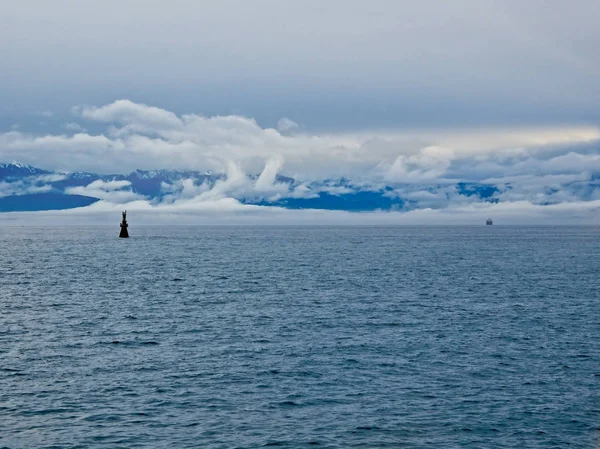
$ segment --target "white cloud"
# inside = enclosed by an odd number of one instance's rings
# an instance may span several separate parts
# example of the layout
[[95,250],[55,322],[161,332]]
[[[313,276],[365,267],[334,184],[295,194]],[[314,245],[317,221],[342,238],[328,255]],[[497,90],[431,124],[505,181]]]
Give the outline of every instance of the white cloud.
[[0,214],[0,223],[91,224],[115,225],[115,219],[123,208],[127,209],[131,232],[137,227],[152,224],[213,224],[217,223],[230,224],[270,224],[343,225],[360,224],[383,225],[429,225],[433,224],[456,225],[483,225],[487,217],[492,216],[496,225],[553,224],[597,224],[600,213],[600,200],[571,202],[547,206],[536,205],[526,201],[517,201],[497,204],[481,203],[469,203],[441,209],[426,208],[407,212],[390,212],[352,213],[339,211],[293,210],[245,205],[231,198],[201,202],[189,201],[157,206],[145,201],[136,201],[126,204],[116,204],[104,201],[98,202],[88,207],[70,210],[28,213],[10,213]]
[[129,189],[124,189],[132,184],[128,181],[109,181],[97,180],[86,186],[71,187],[66,189],[66,193],[72,195],[82,195],[101,199],[114,204],[123,204],[143,200],[142,196],[135,193]]
[[263,170],[256,182],[254,187],[256,191],[261,192],[268,193],[285,192],[289,190],[288,184],[278,183],[276,181],[277,175],[283,166],[283,159],[280,157],[273,157],[267,161]]
[[79,112],[83,118],[101,122],[114,123],[121,125],[128,125],[137,126],[141,128],[146,127],[149,129],[161,129],[182,128],[182,123],[181,119],[171,112],[155,107],[135,103],[129,100],[123,99],[101,107],[84,107],[75,109],[75,112]]
[[[249,210],[237,199],[250,197],[274,200],[281,198],[311,198],[322,192],[339,195],[358,190],[378,191],[391,184],[395,188],[384,195],[402,198],[419,208],[458,210],[482,202],[477,196],[460,195],[455,186],[458,181],[484,182],[495,185],[500,189],[493,196],[504,204],[528,204],[532,206],[595,201],[600,192],[587,184],[592,174],[600,172],[600,129],[592,126],[551,127],[462,130],[439,129],[402,131],[374,130],[349,133],[310,133],[299,130],[284,120],[280,123],[297,132],[287,134],[275,129],[262,127],[253,119],[236,115],[207,117],[195,114],[177,115],[170,111],[125,100],[120,100],[102,107],[80,107],[75,112],[82,118],[106,126],[104,132],[92,134],[77,129],[77,124],[67,127],[76,134],[34,135],[16,131],[0,134],[0,160],[18,160],[45,168],[72,171],[83,170],[108,173],[122,173],[137,169],[155,169],[159,168],[210,171],[224,175],[213,184],[195,184],[192,178],[163,186],[164,200],[149,202],[133,192],[122,182],[97,181],[87,186],[68,189],[68,193],[92,196],[103,200],[92,207],[99,208],[132,203],[144,209],[203,211],[213,208],[240,211]],[[296,179],[295,186],[276,181],[279,174]],[[19,189],[43,188],[44,180],[40,179]],[[351,180],[351,185],[323,181],[341,177]]]
[[29,183],[26,181],[21,181],[13,182],[9,183],[4,181],[0,181],[0,198],[8,196],[20,196],[30,194],[43,193],[51,191],[52,187],[49,185],[40,185],[33,183]]
[[105,132],[97,134],[78,132],[73,135],[32,135],[16,131],[0,134],[1,159],[16,159],[44,167],[69,171],[84,170],[106,172],[122,172],[136,169],[177,168],[226,172],[232,161],[247,173],[261,173],[267,161],[277,160],[285,170],[281,174],[304,180],[329,177],[379,177],[393,180],[415,182],[443,177],[450,173],[462,174],[457,170],[463,162],[467,169],[475,165],[486,172],[484,177],[501,176],[511,164],[511,170],[532,170],[527,165],[545,159],[550,155],[561,158],[551,163],[557,166],[569,162],[574,168],[588,162],[598,163],[593,154],[567,161],[564,147],[600,140],[600,129],[590,126],[557,127],[524,129],[376,131],[312,134],[305,132],[285,136],[275,129],[260,127],[254,119],[240,116],[222,116],[206,117],[194,114],[178,116],[170,111],[125,100],[120,100],[104,106],[79,108],[79,114],[84,118],[108,125]]
[[284,117],[279,120],[277,124],[277,129],[280,133],[284,134],[285,133],[289,133],[298,130],[300,127],[297,123],[289,119]]
[[87,130],[77,123],[73,122],[68,122],[63,125],[63,128],[69,131],[71,131],[79,133],[83,133],[87,132]]
[[390,180],[400,182],[421,182],[434,180],[444,176],[451,163],[454,158],[454,152],[452,149],[435,146],[429,146],[420,150],[418,153],[409,155],[399,155],[389,169],[385,174],[385,178]]
[[52,173],[48,174],[40,175],[35,178],[35,182],[40,183],[51,183],[61,181],[67,178],[68,177],[64,174],[56,173]]

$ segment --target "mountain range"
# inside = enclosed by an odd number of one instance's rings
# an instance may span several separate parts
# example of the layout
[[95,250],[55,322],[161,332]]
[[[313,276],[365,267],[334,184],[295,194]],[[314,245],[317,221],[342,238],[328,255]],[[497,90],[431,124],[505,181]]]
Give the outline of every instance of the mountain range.
[[[136,170],[130,173],[102,175],[88,172],[59,172],[17,163],[0,163],[0,212],[56,210],[62,210],[88,206],[100,200],[110,200],[105,194],[118,194],[133,200],[145,200],[157,203],[164,201],[174,201],[184,196],[185,189],[193,189],[195,195],[212,190],[219,183],[224,184],[228,181],[226,175],[207,172],[171,170]],[[515,187],[509,183],[501,185],[461,181],[430,184],[374,183],[357,182],[344,178],[307,182],[301,182],[293,178],[277,175],[267,191],[248,186],[258,185],[259,175],[246,177],[246,186],[231,189],[226,194],[242,203],[296,209],[319,209],[353,211],[396,210],[409,210],[422,207],[442,208],[450,200],[457,201],[502,202],[502,195],[508,193]],[[600,187],[600,176],[593,176],[584,183],[573,183],[564,187],[584,198]],[[548,199],[556,192],[548,191]],[[545,202],[551,204],[551,199]]]

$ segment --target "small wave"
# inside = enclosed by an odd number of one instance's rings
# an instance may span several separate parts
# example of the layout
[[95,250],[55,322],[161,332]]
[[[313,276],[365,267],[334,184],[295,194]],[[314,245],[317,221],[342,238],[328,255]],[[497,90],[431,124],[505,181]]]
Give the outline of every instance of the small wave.
[[110,344],[114,345],[133,346],[150,346],[159,345],[160,343],[156,341],[148,340],[150,341],[127,341],[113,340]]

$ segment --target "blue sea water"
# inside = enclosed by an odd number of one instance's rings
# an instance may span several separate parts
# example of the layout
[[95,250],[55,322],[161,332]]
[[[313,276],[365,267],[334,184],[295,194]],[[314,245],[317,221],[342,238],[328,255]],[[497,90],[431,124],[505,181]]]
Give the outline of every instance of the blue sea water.
[[0,448],[255,448],[264,446],[342,448],[592,448],[600,445],[600,229],[591,227],[136,227],[132,216],[129,239],[118,239],[118,224],[113,228],[0,228]]

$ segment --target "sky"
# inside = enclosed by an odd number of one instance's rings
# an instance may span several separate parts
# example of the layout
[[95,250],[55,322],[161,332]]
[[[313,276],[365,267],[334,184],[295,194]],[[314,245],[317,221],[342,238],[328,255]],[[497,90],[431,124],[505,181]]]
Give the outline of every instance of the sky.
[[600,5],[596,0],[555,1],[551,0],[455,0],[451,1],[355,0],[203,0],[199,1],[109,0],[100,2],[88,0],[26,0],[1,4],[0,51],[2,63],[0,78],[0,114],[5,122],[37,112],[67,113],[73,105],[102,105],[123,98],[168,109],[177,113],[236,114],[252,117],[264,126],[273,126],[283,116],[315,129],[351,129],[369,127],[434,126],[486,124],[597,123],[599,118],[600,36],[597,25]]
[[[503,198],[506,203],[525,201],[534,206],[532,184],[541,192],[570,179],[584,181],[600,170],[600,57],[599,1],[591,0],[560,1],[456,0],[450,2],[386,0],[302,0],[108,1],[25,0],[0,4],[0,162],[19,161],[54,170],[121,173],[135,169],[173,168],[218,171],[234,176],[257,173],[282,174],[308,181],[344,176],[372,183],[436,183],[454,180],[518,183],[523,189],[512,198]],[[566,192],[563,203],[581,201]],[[596,209],[589,202],[584,205],[594,217]]]

